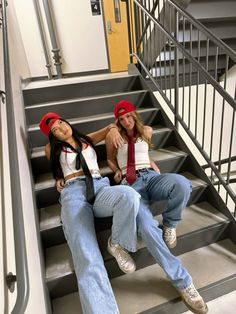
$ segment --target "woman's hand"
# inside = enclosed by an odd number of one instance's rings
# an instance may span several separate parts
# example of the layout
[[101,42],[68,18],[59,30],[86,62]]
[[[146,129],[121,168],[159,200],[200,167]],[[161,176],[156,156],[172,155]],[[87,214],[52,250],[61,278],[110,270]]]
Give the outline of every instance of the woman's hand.
[[56,188],[59,193],[61,193],[61,192],[64,187],[65,182],[64,179],[60,179],[56,181]]
[[111,138],[112,143],[116,149],[123,146],[124,142],[124,140],[120,134],[119,129],[116,127],[112,127],[109,132],[107,136]]
[[122,180],[122,173],[120,169],[117,169],[114,176],[114,179],[116,183],[120,183]]

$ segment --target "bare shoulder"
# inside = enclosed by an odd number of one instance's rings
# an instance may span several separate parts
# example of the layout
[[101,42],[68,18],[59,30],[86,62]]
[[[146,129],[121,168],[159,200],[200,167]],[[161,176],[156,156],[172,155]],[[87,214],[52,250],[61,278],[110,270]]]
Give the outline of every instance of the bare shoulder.
[[153,133],[153,131],[152,127],[145,125],[144,128],[144,132],[147,137],[151,138]]
[[49,159],[50,159],[51,150],[51,146],[50,143],[47,143],[45,147],[45,154],[48,160]]

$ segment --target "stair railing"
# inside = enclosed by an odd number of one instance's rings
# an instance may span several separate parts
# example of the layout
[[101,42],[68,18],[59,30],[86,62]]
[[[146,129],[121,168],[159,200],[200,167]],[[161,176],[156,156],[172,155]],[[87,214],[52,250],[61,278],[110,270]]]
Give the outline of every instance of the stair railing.
[[[213,183],[213,177],[218,179],[217,189],[230,211],[236,215],[236,195],[230,185],[230,175],[233,164],[232,157],[235,153],[236,131],[235,117],[236,105],[236,89],[235,82],[231,83],[229,75],[232,67],[236,68],[236,52],[228,46],[182,8],[176,1],[166,0],[127,0],[128,31],[131,39],[130,50],[131,60],[137,60],[137,66],[140,72],[146,79],[148,77],[172,112],[174,122],[177,129],[181,126],[188,135],[206,161],[209,168],[205,167],[207,173]],[[223,159],[229,160],[226,165],[221,164]],[[226,172],[226,177],[222,176],[222,172]]]
[[[6,105],[7,126],[9,157],[10,178],[11,188],[12,211],[15,253],[16,276],[10,272],[5,275],[6,282],[5,283],[11,292],[13,293],[15,281],[17,286],[17,295],[14,307],[11,313],[16,314],[24,314],[28,302],[29,292],[29,286],[28,269],[26,249],[25,235],[22,204],[19,170],[19,163],[17,150],[17,146],[15,122],[13,103],[10,68],[10,64],[8,43],[7,20],[6,8],[7,4],[6,0],[0,0],[0,5],[1,23],[3,43],[4,76],[5,92],[3,93],[4,97],[2,101]],[[5,308],[4,314],[7,313],[6,309],[9,304],[4,304]],[[6,210],[6,204],[2,203],[4,205],[3,212],[4,214]],[[6,234],[3,234],[3,240],[6,240]],[[3,221],[3,232],[6,228]],[[3,262],[6,263],[5,256],[3,257]],[[4,265],[4,269],[5,271],[8,265]],[[5,294],[5,303],[7,298]],[[0,156],[1,160],[4,156]]]

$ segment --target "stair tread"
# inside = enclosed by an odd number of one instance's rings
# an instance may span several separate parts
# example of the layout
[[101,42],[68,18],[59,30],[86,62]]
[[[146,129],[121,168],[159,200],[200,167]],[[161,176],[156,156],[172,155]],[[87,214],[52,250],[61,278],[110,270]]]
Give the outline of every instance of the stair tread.
[[[55,228],[59,226],[60,226],[60,206],[59,204],[55,204],[44,208],[42,208],[40,214],[40,230],[42,231],[47,230],[51,228]],[[191,182],[193,187],[193,189],[198,187],[201,186],[206,185],[206,182],[196,177],[190,173],[186,172],[185,172],[181,174],[188,178]]]
[[[136,271],[132,274],[120,276],[111,280],[111,283],[118,305],[121,314],[129,313],[132,314],[141,312],[165,303],[178,297],[179,294],[166,277],[162,269],[156,264]],[[236,246],[228,239],[183,254],[178,256],[193,278],[195,286],[199,289],[230,276],[235,274],[236,252]],[[72,314],[77,313],[82,313],[80,307],[79,294],[76,292],[63,297],[53,300],[54,314],[68,313]]]
[[[93,121],[104,120],[104,119],[113,118],[114,120],[114,116],[112,112],[108,113],[106,113],[94,115],[91,115],[87,117],[78,118],[68,119],[67,120],[71,125]],[[145,108],[139,109],[136,111],[140,114],[141,113],[152,111],[158,111],[158,108],[152,107],[148,107],[150,108]],[[39,130],[39,125],[37,124],[31,124],[28,128],[28,132],[37,131]]]
[[90,82],[103,80],[110,79],[114,79],[120,78],[129,77],[133,76],[134,77],[138,75],[131,75],[127,73],[129,72],[123,71],[125,72],[109,73],[101,74],[71,77],[48,81],[48,80],[42,81],[44,80],[38,81],[30,82],[26,84],[23,88],[23,90],[29,90],[39,88],[51,87],[58,86],[64,86],[64,85],[81,83]]
[[[31,153],[31,158],[35,158],[44,157],[45,155],[45,146],[39,146],[41,147],[36,147],[32,148]],[[155,125],[157,126],[152,126],[153,130],[153,136],[161,132],[168,132],[172,131],[172,129],[168,127],[160,125]],[[103,145],[105,144],[105,140],[104,140],[97,144],[96,145],[96,146]]]
[[[173,146],[169,146],[171,147],[150,151],[150,155],[151,159],[157,162],[164,160],[176,158],[183,156],[187,156],[187,153],[184,152]],[[40,174],[37,178],[35,185],[35,190],[39,190],[47,188],[52,187],[55,185],[55,181],[53,178],[51,173],[47,173],[43,174]],[[99,164],[101,175],[106,175],[112,172],[110,168],[107,166],[107,162],[102,160]]]
[[[216,224],[221,223],[228,221],[228,219],[207,202],[203,202],[201,203],[192,205],[187,207],[184,211],[184,219],[179,223],[177,231],[179,237],[184,235]],[[46,251],[46,276],[47,280],[60,277],[73,272],[73,265],[68,245],[65,243],[48,248]],[[110,234],[110,230],[106,230],[98,233],[98,240],[104,260],[107,260],[111,258],[106,250],[106,246],[107,240]],[[161,214],[155,217],[161,225]],[[139,248],[145,247],[144,246],[141,240]],[[57,221],[58,223],[58,216]]]
[[40,103],[35,104],[26,106],[25,107],[26,110],[37,109],[44,107],[50,106],[54,106],[64,104],[68,104],[77,102],[77,103],[86,101],[91,100],[98,99],[103,98],[101,99],[107,98],[111,98],[115,96],[125,95],[124,96],[131,94],[136,94],[145,93],[148,91],[146,90],[135,90],[137,91],[117,92],[107,94],[97,95],[96,95],[84,97],[80,97],[62,100],[60,101],[52,101]]
[[212,6],[212,3],[207,1],[199,3],[193,2],[190,3],[186,10],[196,19],[200,20],[205,19],[213,19],[217,17],[219,18],[223,18],[227,19],[229,17],[234,17],[235,15],[236,5],[233,1],[229,1],[225,0],[225,1],[214,2],[214,6]]

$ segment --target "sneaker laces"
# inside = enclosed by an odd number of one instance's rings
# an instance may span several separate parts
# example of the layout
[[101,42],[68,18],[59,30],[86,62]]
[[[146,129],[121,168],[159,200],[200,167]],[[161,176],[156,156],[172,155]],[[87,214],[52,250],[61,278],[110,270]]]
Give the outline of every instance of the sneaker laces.
[[195,287],[192,285],[191,285],[185,289],[184,290],[184,294],[186,294],[192,299],[199,297],[199,294]]
[[118,258],[121,262],[120,263],[122,266],[126,264],[126,263],[130,261],[130,258],[126,250],[123,248],[118,244],[111,243],[111,246],[115,247],[115,248],[117,252],[116,255],[117,253],[117,260]]
[[163,229],[164,233],[164,237],[167,238],[167,237],[172,239],[172,240],[176,238],[176,233],[175,228],[168,227],[164,227]]

